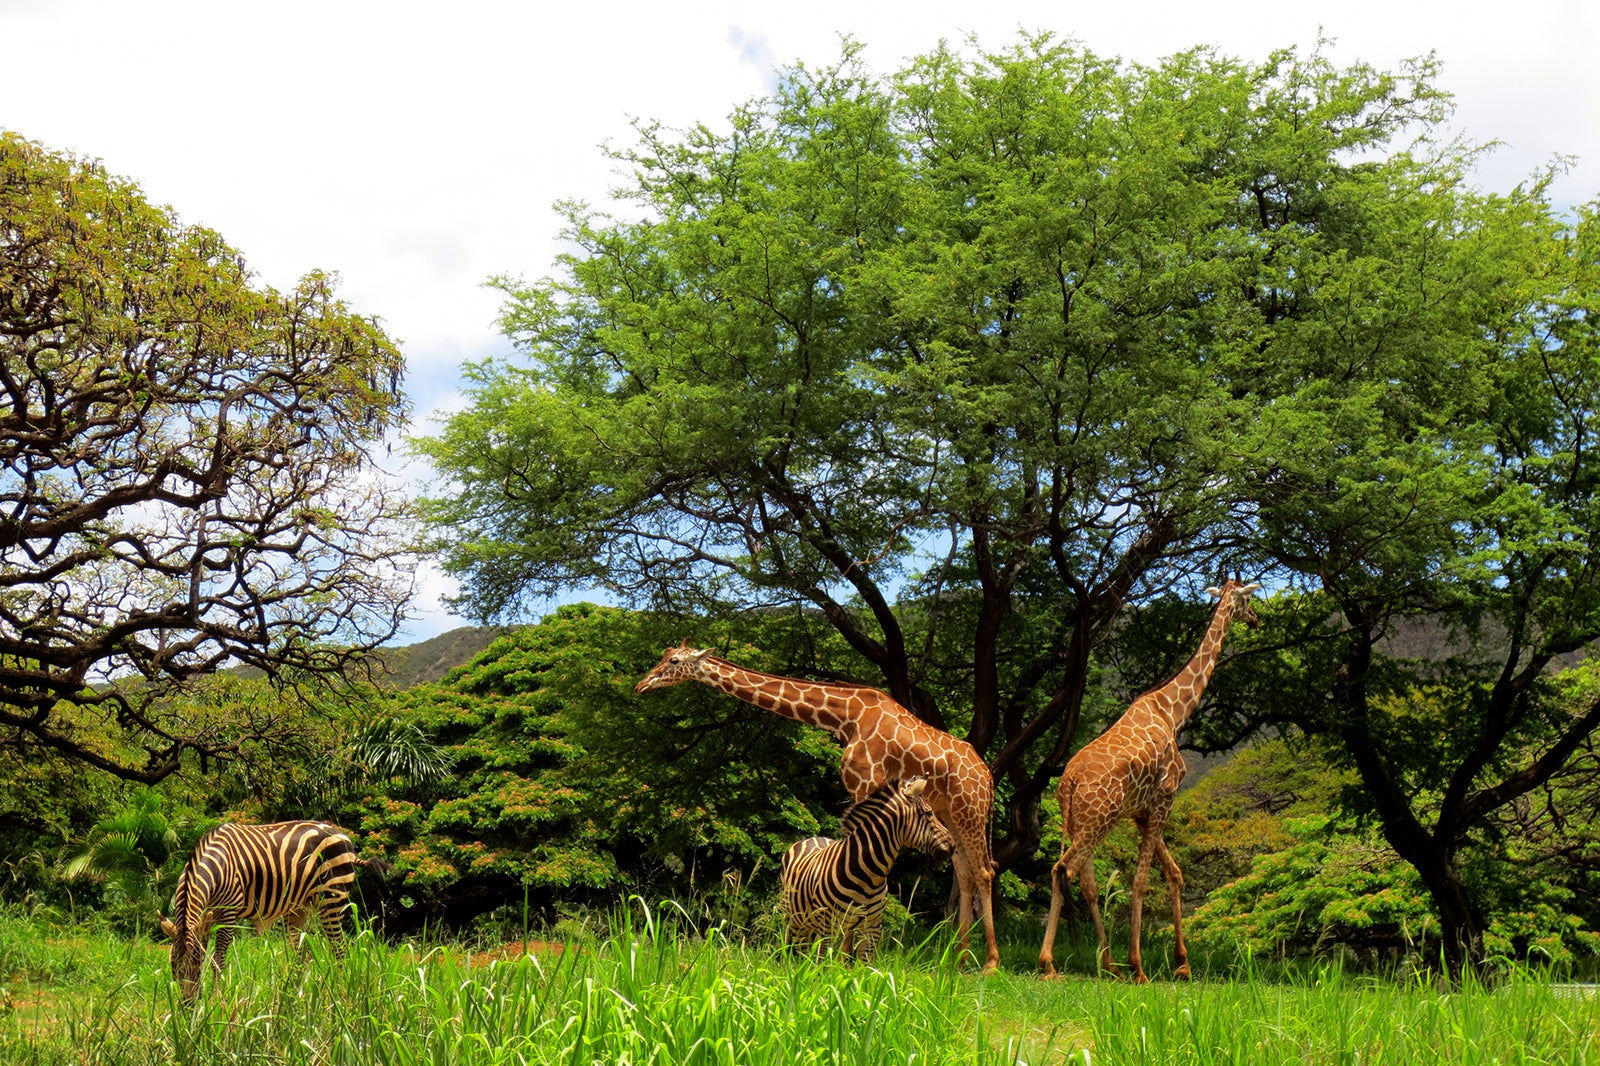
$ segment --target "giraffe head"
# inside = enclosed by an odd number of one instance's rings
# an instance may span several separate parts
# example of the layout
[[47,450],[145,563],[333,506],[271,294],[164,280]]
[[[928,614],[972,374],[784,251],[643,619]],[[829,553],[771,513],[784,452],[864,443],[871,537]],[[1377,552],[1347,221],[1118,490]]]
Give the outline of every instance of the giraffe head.
[[639,693],[671,686],[699,677],[704,660],[709,654],[709,650],[690,648],[686,640],[682,645],[667,649],[657,666],[636,684],[635,691]]
[[1259,627],[1260,622],[1250,603],[1251,595],[1261,587],[1259,582],[1244,584],[1237,577],[1226,581],[1221,588],[1208,588],[1207,592],[1228,607],[1231,620],[1242,621],[1252,629]]

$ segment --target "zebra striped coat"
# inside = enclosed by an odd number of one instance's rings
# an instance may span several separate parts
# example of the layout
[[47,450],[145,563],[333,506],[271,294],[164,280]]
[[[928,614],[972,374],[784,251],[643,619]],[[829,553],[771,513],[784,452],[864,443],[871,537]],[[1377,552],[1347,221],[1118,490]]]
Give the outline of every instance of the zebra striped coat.
[[867,961],[872,958],[882,931],[882,915],[887,899],[887,876],[901,848],[910,847],[941,855],[951,852],[955,840],[921,796],[927,781],[915,777],[903,783],[890,781],[847,810],[842,820],[842,839],[815,837],[794,843],[783,856],[781,868],[781,907],[788,927],[787,942],[798,947],[838,935],[842,954]]
[[358,865],[380,865],[358,858],[350,838],[333,825],[310,821],[292,821],[261,825],[225,823],[203,835],[182,871],[175,891],[173,920],[161,916],[161,928],[173,941],[170,965],[186,999],[197,993],[207,945],[214,928],[217,934],[210,961],[220,974],[233,934],[232,922],[251,919],[260,933],[281,917],[290,928],[290,946],[314,907],[336,957],[343,957],[342,924]]

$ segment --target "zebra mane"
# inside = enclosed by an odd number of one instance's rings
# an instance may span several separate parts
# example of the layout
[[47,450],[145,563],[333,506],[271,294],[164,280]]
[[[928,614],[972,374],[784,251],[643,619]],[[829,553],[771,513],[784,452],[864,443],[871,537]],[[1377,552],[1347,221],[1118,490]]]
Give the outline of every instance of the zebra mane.
[[841,816],[841,834],[848,835],[877,812],[891,804],[899,793],[902,783],[899,779],[891,779],[866,797],[847,808]]
[[172,920],[181,941],[198,928],[198,924],[192,912],[199,903],[197,899],[193,874],[197,858],[203,854],[207,846],[223,827],[219,824],[206,831],[197,841],[179,876],[172,902],[173,911]]

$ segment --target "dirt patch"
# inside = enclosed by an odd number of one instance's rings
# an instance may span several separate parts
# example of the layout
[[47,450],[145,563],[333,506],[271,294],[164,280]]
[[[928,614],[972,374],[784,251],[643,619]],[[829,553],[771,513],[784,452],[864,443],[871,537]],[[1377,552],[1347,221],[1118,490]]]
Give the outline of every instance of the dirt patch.
[[526,955],[536,955],[557,956],[563,954],[568,946],[562,943],[539,941],[520,941],[508,943],[490,950],[469,955],[470,966],[486,966],[495,961],[513,959]]

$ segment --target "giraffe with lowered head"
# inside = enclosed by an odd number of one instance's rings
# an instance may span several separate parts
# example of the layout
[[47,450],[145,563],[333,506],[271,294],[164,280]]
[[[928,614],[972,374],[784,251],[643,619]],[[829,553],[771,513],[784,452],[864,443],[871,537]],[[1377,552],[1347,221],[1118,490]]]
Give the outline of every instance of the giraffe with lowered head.
[[1052,868],[1052,895],[1039,962],[1043,978],[1055,978],[1054,942],[1066,885],[1077,877],[1097,933],[1101,968],[1116,975],[1100,910],[1092,860],[1097,847],[1123,815],[1132,819],[1139,833],[1138,857],[1131,887],[1131,936],[1129,961],[1135,982],[1145,983],[1140,944],[1143,902],[1153,857],[1161,863],[1173,905],[1176,977],[1186,980],[1190,976],[1182,930],[1182,873],[1163,841],[1162,832],[1186,769],[1176,741],[1179,731],[1198,706],[1232,622],[1238,619],[1253,628],[1260,624],[1248,601],[1260,584],[1229,580],[1221,587],[1206,590],[1220,601],[1194,657],[1168,682],[1139,696],[1112,726],[1073,755],[1058,782],[1063,841],[1061,857]]
[[873,688],[802,680],[748,670],[684,644],[667,650],[659,663],[635,687],[639,693],[694,680],[779,715],[827,730],[843,745],[841,772],[846,789],[858,804],[890,780],[927,779],[923,797],[955,838],[954,862],[959,896],[959,936],[961,950],[966,950],[974,907],[983,923],[987,949],[984,973],[995,972],[999,959],[993,921],[991,892],[993,873],[988,826],[994,787],[989,769],[971,745],[922,721],[884,692]]

